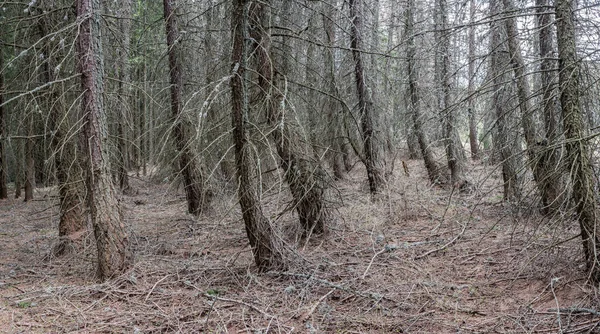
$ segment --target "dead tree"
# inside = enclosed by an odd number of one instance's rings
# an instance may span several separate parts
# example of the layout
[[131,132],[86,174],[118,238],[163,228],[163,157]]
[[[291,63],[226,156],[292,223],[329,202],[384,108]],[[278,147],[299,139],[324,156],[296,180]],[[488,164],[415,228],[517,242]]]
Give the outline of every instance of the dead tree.
[[233,138],[235,149],[235,159],[238,183],[238,197],[245,225],[247,235],[253,252],[255,263],[260,271],[286,268],[286,264],[281,240],[276,236],[270,222],[264,214],[261,207],[259,191],[257,184],[257,175],[254,149],[249,136],[249,101],[247,84],[249,83],[247,70],[250,38],[249,31],[249,0],[233,0],[232,31],[233,42],[232,59],[232,76],[230,82],[231,91]]
[[560,100],[562,109],[563,125],[565,136],[568,168],[571,172],[571,177],[573,185],[573,199],[580,227],[584,253],[590,280],[597,285],[600,281],[600,263],[599,259],[600,249],[600,226],[597,215],[597,197],[595,192],[594,173],[590,160],[590,151],[584,126],[583,115],[579,102],[580,90],[578,60],[576,49],[573,13],[574,2],[570,0],[556,0],[555,7],[557,39],[558,45]]
[[418,86],[418,69],[416,57],[416,49],[414,31],[414,26],[415,22],[414,17],[415,5],[414,0],[408,0],[406,12],[405,31],[408,37],[407,46],[407,60],[408,82],[409,110],[412,118],[412,123],[424,161],[426,167],[430,182],[435,184],[446,183],[448,180],[448,176],[444,168],[435,161],[435,158],[426,133],[424,129],[423,118],[420,108]]
[[368,89],[365,76],[366,76],[363,63],[361,30],[362,28],[362,14],[359,9],[361,0],[349,0],[350,13],[350,17],[352,21],[350,33],[351,39],[351,47],[354,63],[354,70],[361,124],[361,137],[363,144],[363,155],[361,158],[366,168],[369,183],[369,187],[371,194],[376,194],[380,192],[385,185],[384,172],[384,163],[382,155],[382,147],[381,138],[377,138],[376,119],[376,115],[373,109],[372,92]]
[[178,153],[179,171],[183,179],[184,186],[188,207],[188,212],[197,216],[207,209],[210,203],[211,196],[210,192],[205,189],[204,182],[204,178],[194,151],[190,136],[188,135],[184,124],[183,115],[183,82],[180,62],[179,45],[179,31],[177,23],[177,16],[175,12],[174,0],[164,0],[164,17],[166,24],[166,32],[168,51],[168,60],[170,72],[171,111],[173,120],[172,133]]
[[[490,63],[490,71],[489,75],[492,79],[493,87],[492,107],[495,111],[496,121],[496,128],[494,144],[495,148],[499,154],[502,167],[504,194],[504,201],[517,200],[521,198],[521,186],[518,172],[520,169],[519,157],[516,148],[516,141],[510,139],[509,130],[511,124],[510,113],[510,107],[507,102],[512,90],[511,81],[507,76],[503,69],[507,68],[510,64],[509,55],[505,45],[502,41],[505,35],[504,30],[504,26],[498,21],[494,21],[491,25],[490,52],[491,52]],[[496,0],[491,3],[491,15],[497,15],[499,11],[499,7],[500,3]]]
[[326,222],[328,217],[325,200],[325,187],[320,162],[312,162],[311,158],[315,156],[310,145],[303,145],[304,142],[288,123],[286,113],[291,111],[286,108],[287,101],[280,83],[282,74],[280,70],[276,76],[272,59],[270,34],[267,21],[269,17],[265,7],[270,5],[269,0],[265,4],[254,2],[251,6],[251,26],[255,28],[251,30],[251,39],[256,42],[253,50],[257,55],[257,71],[259,75],[258,82],[266,110],[267,121],[273,129],[270,133],[280,159],[280,165],[293,197],[293,207],[295,207],[299,217],[300,223],[307,235],[313,233],[320,234],[324,232]]
[[[52,132],[50,143],[53,157],[59,196],[59,241],[54,250],[54,255],[62,255],[73,250],[74,245],[82,236],[87,226],[87,218],[84,206],[83,172],[81,164],[82,160],[78,153],[76,137],[72,135],[72,115],[68,110],[62,85],[50,84],[59,78],[56,70],[60,68],[57,61],[66,55],[61,50],[58,39],[45,39],[43,46],[44,54],[48,55],[42,67],[44,81],[49,85],[45,97],[45,107],[49,113],[49,127]],[[47,14],[41,17],[40,24],[40,31],[42,36],[47,36],[52,28],[59,20],[52,15],[54,7],[51,3],[44,3]]]
[[4,60],[2,50],[0,47],[0,199],[8,199],[7,176],[7,168],[5,147],[6,133],[6,127],[4,103],[4,96],[5,92],[4,81]]
[[82,96],[82,112],[81,117],[84,123],[82,134],[83,152],[87,152],[86,167],[87,198],[96,240],[98,261],[98,277],[103,280],[114,276],[129,268],[132,262],[132,254],[130,248],[114,186],[111,180],[109,164],[109,153],[106,146],[107,140],[107,127],[103,96],[103,54],[100,36],[100,0],[76,0],[76,9],[79,32],[76,43],[78,69],[81,78]]

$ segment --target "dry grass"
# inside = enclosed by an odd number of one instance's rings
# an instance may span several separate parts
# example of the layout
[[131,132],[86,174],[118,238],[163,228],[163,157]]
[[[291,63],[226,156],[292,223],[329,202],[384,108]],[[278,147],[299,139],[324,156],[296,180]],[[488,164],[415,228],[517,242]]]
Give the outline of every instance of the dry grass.
[[[364,171],[357,168],[347,179],[336,184],[339,204],[326,237],[305,242],[298,240],[294,214],[287,213],[276,220],[289,244],[297,249],[300,259],[285,273],[257,274],[233,192],[223,191],[216,200],[214,210],[197,221],[185,214],[184,195],[164,185],[138,179],[131,180],[139,194],[122,198],[136,254],[135,267],[126,274],[103,284],[95,282],[93,237],[88,236],[80,252],[61,258],[46,258],[56,240],[56,209],[47,189],[40,191],[34,203],[11,200],[0,202],[0,332],[7,333],[148,333],[154,332],[206,333],[401,333],[574,333],[599,332],[600,313],[591,314],[600,304],[598,290],[586,284],[576,225],[565,218],[550,221],[544,220],[535,211],[502,202],[498,176],[489,174],[481,164],[473,164],[470,176],[479,189],[468,196],[429,186],[420,161],[409,161],[410,178],[397,169],[385,194],[372,203],[367,193]],[[288,199],[275,188],[265,196],[268,210],[274,218]]]

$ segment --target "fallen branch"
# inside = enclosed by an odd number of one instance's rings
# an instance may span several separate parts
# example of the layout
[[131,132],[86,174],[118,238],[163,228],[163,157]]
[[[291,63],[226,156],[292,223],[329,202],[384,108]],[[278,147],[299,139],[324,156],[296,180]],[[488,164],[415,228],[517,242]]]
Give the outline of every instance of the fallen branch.
[[421,259],[439,251],[441,251],[454,244],[464,233],[466,229],[467,225],[466,222],[463,226],[462,224],[462,229],[458,235],[457,235],[451,240],[447,243],[440,247],[429,251],[417,256],[413,259],[416,259],[414,260]]
[[586,308],[560,308],[556,309],[548,309],[548,312],[553,312],[557,313],[558,312],[562,313],[577,314],[589,314],[597,316],[600,316],[600,311],[592,309]]
[[381,254],[385,252],[387,250],[385,247],[382,249],[373,256],[370,262],[367,267],[362,276],[363,281],[364,280],[367,274],[367,273],[372,265],[373,262],[376,257]]

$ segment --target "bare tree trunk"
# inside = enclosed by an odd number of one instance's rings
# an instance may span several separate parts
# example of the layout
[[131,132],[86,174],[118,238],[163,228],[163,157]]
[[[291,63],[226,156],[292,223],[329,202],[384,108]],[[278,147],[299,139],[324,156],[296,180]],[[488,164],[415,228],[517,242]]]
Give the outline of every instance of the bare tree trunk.
[[320,234],[325,231],[325,226],[328,216],[325,204],[325,187],[320,164],[310,160],[314,155],[311,145],[302,145],[304,141],[290,126],[284,117],[286,113],[286,98],[282,93],[286,89],[279,82],[274,73],[274,63],[270,60],[275,59],[271,53],[270,31],[268,27],[269,16],[266,12],[265,6],[269,6],[271,2],[267,0],[266,5],[254,3],[251,7],[252,26],[258,28],[251,31],[251,37],[257,44],[255,49],[258,56],[258,63],[259,85],[263,94],[266,108],[267,120],[274,129],[270,133],[277,149],[278,154],[281,160],[280,164],[294,199],[294,206],[298,212],[300,223],[307,235],[313,233]]
[[198,162],[192,149],[194,146],[191,142],[191,138],[186,134],[186,130],[183,122],[182,107],[183,82],[181,68],[180,68],[178,40],[179,34],[174,4],[174,0],[164,0],[164,16],[166,23],[166,29],[170,74],[171,105],[172,115],[174,123],[173,128],[173,135],[178,152],[179,160],[179,168],[182,175],[185,189],[188,206],[188,212],[197,216],[209,207],[211,198],[211,194],[204,189],[204,178]]
[[[494,88],[492,104],[496,114],[496,137],[494,144],[498,151],[502,167],[503,184],[505,201],[517,200],[521,198],[521,188],[518,176],[517,152],[514,152],[513,148],[514,144],[510,141],[508,129],[510,128],[509,112],[510,108],[505,105],[507,102],[507,96],[510,91],[510,80],[506,80],[507,75],[502,70],[508,66],[510,61],[507,57],[507,53],[503,47],[501,40],[503,28],[498,21],[492,23],[491,29],[490,48],[491,52],[490,69]],[[497,15],[499,11],[499,5],[498,0],[491,3],[491,15]]]
[[[528,157],[536,184],[540,192],[544,208],[546,208],[553,203],[555,203],[554,209],[558,209],[555,204],[561,204],[558,195],[560,195],[560,191],[552,178],[551,172],[555,165],[550,165],[551,161],[545,161],[543,152],[546,148],[543,142],[536,137],[537,130],[536,130],[532,115],[533,109],[530,102],[530,90],[525,75],[525,64],[523,60],[517,38],[518,33],[515,21],[513,17],[509,16],[505,20],[505,24],[508,36],[507,40],[510,58],[516,80],[517,92],[521,114],[521,121],[525,136]],[[512,13],[514,9],[511,0],[503,0],[505,11]]]
[[247,234],[252,250],[256,265],[260,271],[286,268],[286,264],[281,240],[275,235],[273,227],[262,211],[256,180],[256,174],[253,148],[249,138],[248,129],[249,105],[247,87],[247,73],[246,69],[249,45],[249,0],[233,0],[232,30],[233,44],[232,58],[233,66],[231,81],[233,137],[235,148],[235,157],[238,181],[238,196]]
[[443,168],[436,162],[427,136],[424,129],[423,120],[420,109],[418,86],[418,67],[416,63],[416,49],[414,33],[414,29],[415,19],[414,21],[415,0],[408,0],[406,14],[405,33],[408,37],[407,46],[407,60],[408,82],[408,94],[410,102],[409,107],[415,132],[428,174],[430,182],[435,184],[448,182],[448,176]]
[[7,176],[7,168],[5,147],[6,135],[6,125],[4,109],[3,102],[4,104],[4,96],[5,92],[4,81],[4,62],[2,50],[0,47],[0,199],[8,199]]
[[77,18],[79,23],[79,32],[76,44],[78,67],[80,73],[83,93],[82,98],[83,140],[83,151],[87,153],[87,185],[88,193],[87,198],[97,246],[98,264],[98,277],[103,280],[114,276],[129,268],[132,262],[132,255],[116,195],[115,188],[111,181],[109,162],[109,153],[106,147],[107,139],[107,128],[103,97],[103,60],[102,45],[100,37],[100,0],[76,0]]
[[342,138],[342,124],[340,111],[341,107],[340,102],[333,97],[338,96],[337,91],[335,72],[335,64],[334,49],[336,37],[334,17],[337,4],[337,0],[333,0],[333,4],[325,3],[326,9],[323,14],[323,23],[325,34],[327,47],[324,48],[326,79],[328,86],[328,93],[331,95],[327,99],[328,138],[330,147],[330,156],[335,178],[339,180],[344,178],[344,172],[342,147],[343,143]]
[[27,137],[25,140],[25,150],[24,154],[25,162],[25,195],[24,200],[25,202],[33,200],[33,193],[35,186],[36,182],[35,177],[35,160],[34,156],[35,152],[34,125],[34,116],[32,111],[29,111],[26,116],[27,128]]
[[536,0],[537,26],[539,33],[539,49],[541,60],[540,68],[541,76],[541,88],[544,92],[540,109],[543,116],[546,136],[546,140],[537,143],[539,157],[534,167],[541,169],[541,189],[543,204],[543,212],[550,214],[556,213],[565,201],[565,189],[567,185],[561,160],[563,149],[557,122],[556,83],[556,65],[554,53],[552,33],[552,20],[548,0]]
[[570,0],[556,0],[555,8],[559,64],[559,71],[560,99],[562,108],[563,124],[565,134],[567,158],[573,184],[573,197],[580,226],[584,253],[590,280],[595,284],[600,283],[600,263],[599,259],[600,249],[600,228],[597,215],[597,199],[595,191],[594,174],[590,159],[590,151],[584,126],[583,115],[580,106],[579,97],[580,93],[578,60],[576,52],[575,31],[573,16],[573,10],[574,2]]
[[451,183],[462,190],[466,190],[470,187],[465,175],[465,156],[460,138],[456,126],[456,119],[455,115],[456,111],[451,105],[450,76],[450,47],[449,33],[447,30],[447,0],[437,0],[438,14],[439,55],[440,61],[440,69],[439,78],[441,82],[443,98],[440,108],[441,117],[444,128],[445,145],[447,161],[451,176]]
[[475,106],[475,98],[474,96],[475,92],[474,88],[475,74],[475,27],[474,23],[475,15],[475,0],[470,0],[470,24],[468,32],[468,88],[468,108],[469,130],[469,138],[471,157],[474,161],[479,159],[479,150],[477,134],[477,124],[476,122],[477,114]]
[[[46,99],[45,106],[49,113],[49,127],[53,133],[51,137],[50,144],[54,160],[57,184],[59,192],[59,204],[60,216],[58,229],[59,233],[59,241],[54,250],[54,254],[59,256],[72,251],[76,242],[81,239],[86,228],[87,222],[84,207],[84,196],[83,181],[84,177],[80,157],[77,153],[77,145],[76,138],[69,133],[72,125],[71,118],[64,99],[64,91],[60,85],[54,84],[49,87]],[[57,76],[54,71],[58,68],[56,60],[65,56],[62,52],[53,50],[61,50],[55,46],[59,43],[48,38],[43,46],[44,54],[48,55],[43,67],[43,77],[47,84],[56,80]],[[56,22],[48,13],[40,19],[40,25],[41,35],[45,37]],[[43,9],[51,14],[55,8],[54,3],[46,2]]]
[[131,18],[132,6],[132,0],[122,0],[119,4],[118,11],[120,18],[118,22],[118,26],[123,38],[121,45],[117,46],[118,85],[117,96],[121,105],[119,112],[119,120],[117,125],[118,139],[118,178],[120,189],[126,194],[131,193],[132,189],[129,182],[128,172],[129,164],[129,157],[127,143],[128,131],[126,132],[124,127],[130,125],[130,115],[132,108],[129,85],[131,80],[129,61],[129,52],[131,36],[132,16]]
[[373,110],[372,92],[370,92],[367,86],[361,51],[362,43],[361,35],[362,15],[358,7],[361,0],[349,0],[350,16],[352,20],[351,31],[351,46],[355,68],[355,79],[357,90],[359,107],[361,119],[361,135],[363,143],[363,153],[364,157],[361,157],[366,167],[370,190],[371,194],[376,194],[380,192],[385,184],[383,161],[381,155],[382,147],[381,138],[376,138],[377,130],[374,126],[378,123],[375,120],[376,116]]

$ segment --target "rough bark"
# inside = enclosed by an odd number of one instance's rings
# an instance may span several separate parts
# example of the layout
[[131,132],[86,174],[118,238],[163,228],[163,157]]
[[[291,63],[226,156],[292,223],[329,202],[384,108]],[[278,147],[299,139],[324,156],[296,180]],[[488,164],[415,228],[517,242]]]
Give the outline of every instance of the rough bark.
[[76,7],[77,17],[79,24],[79,32],[76,43],[78,69],[81,75],[82,94],[83,146],[83,152],[87,152],[86,170],[87,174],[87,198],[96,240],[98,261],[98,269],[97,273],[100,279],[104,280],[114,276],[129,268],[132,262],[132,254],[130,248],[114,186],[111,180],[109,164],[109,153],[107,149],[107,128],[103,97],[103,60],[102,45],[100,37],[100,0],[76,0]]
[[475,91],[474,87],[475,75],[475,27],[474,23],[475,17],[475,0],[470,0],[470,24],[468,32],[468,108],[469,132],[469,140],[471,155],[472,160],[479,160],[479,150],[477,130],[477,121],[476,123],[477,114],[475,106]]
[[414,0],[408,0],[406,14],[405,32],[408,37],[407,46],[407,60],[408,82],[409,109],[412,117],[412,121],[414,129],[429,178],[430,182],[437,184],[442,184],[448,182],[448,175],[446,175],[445,169],[436,162],[434,155],[427,136],[424,129],[423,119],[420,108],[418,86],[418,67],[416,61],[416,49],[414,33],[414,26],[415,22],[414,17],[415,5]]
[[[510,127],[510,106],[507,105],[508,97],[511,92],[510,85],[510,81],[503,69],[507,68],[510,64],[507,51],[502,43],[503,27],[498,21],[494,21],[491,26],[490,51],[491,49],[490,68],[494,88],[493,92],[492,107],[495,111],[496,121],[496,128],[494,146],[498,153],[502,167],[504,198],[505,201],[519,200],[521,197],[521,187],[518,174],[519,166],[517,154],[514,149],[514,142],[510,140],[510,136],[508,130]],[[491,15],[497,15],[499,11],[499,2],[494,0],[491,4]]]
[[[267,121],[273,129],[270,134],[275,144],[280,161],[280,165],[293,197],[293,207],[295,207],[299,217],[300,223],[307,235],[313,233],[320,234],[324,232],[328,215],[325,203],[325,187],[322,168],[319,163],[310,160],[314,155],[311,145],[302,145],[305,141],[300,136],[290,125],[286,113],[291,111],[286,109],[286,98],[283,94],[284,89],[280,83],[281,78],[276,77],[274,68],[275,64],[271,60],[276,58],[271,51],[270,31],[267,25],[269,17],[265,7],[270,5],[269,1],[264,4],[254,3],[251,7],[252,26],[251,37],[256,43],[254,50],[257,55],[257,70],[259,77],[258,81],[263,96],[260,100],[265,102]],[[284,74],[285,69],[281,69],[278,73]]]
[[462,145],[456,125],[456,108],[452,108],[451,101],[450,66],[450,46],[449,33],[447,30],[447,0],[437,0],[438,14],[439,56],[439,74],[440,84],[442,88],[442,99],[440,109],[441,118],[444,129],[444,135],[446,154],[448,166],[450,170],[451,184],[463,190],[469,189],[469,185],[465,175],[465,156]]
[[283,254],[283,246],[281,241],[275,234],[270,222],[264,214],[261,207],[259,190],[256,181],[256,174],[254,154],[254,150],[249,138],[249,102],[247,84],[247,64],[249,49],[249,0],[233,0],[232,30],[233,44],[232,56],[233,68],[230,83],[232,98],[232,113],[233,139],[235,147],[235,159],[238,182],[238,197],[245,225],[246,231],[252,250],[256,265],[260,271],[265,271],[286,268],[286,263]]
[[556,82],[556,63],[554,55],[552,21],[548,0],[536,0],[537,26],[539,33],[539,40],[541,88],[543,92],[542,101],[540,107],[544,122],[545,139],[537,143],[538,158],[535,167],[540,169],[541,175],[541,180],[543,207],[542,211],[547,214],[555,214],[565,203],[566,188],[567,184],[561,159],[564,150],[558,128],[556,95],[557,97]]
[[[517,89],[517,94],[521,116],[521,123],[524,131],[527,148],[527,154],[536,185],[540,192],[544,209],[548,209],[551,204],[555,211],[560,205],[561,186],[552,175],[552,171],[556,165],[550,165],[554,162],[550,160],[554,155],[550,150],[545,147],[546,142],[537,137],[537,130],[532,116],[533,110],[530,101],[530,90],[525,75],[525,65],[517,39],[518,32],[514,18],[510,16],[505,19],[506,30],[508,35],[507,41],[511,63],[514,73]],[[513,14],[514,8],[511,0],[503,0],[505,11]]]
[[[61,85],[50,85],[45,96],[46,100],[44,104],[49,113],[49,120],[48,125],[53,134],[50,140],[50,146],[53,157],[59,196],[59,240],[54,249],[54,254],[58,256],[71,252],[76,244],[81,238],[86,228],[87,222],[84,207],[83,171],[81,164],[81,159],[78,155],[76,137],[69,134],[72,124],[64,96],[64,90]],[[51,83],[57,79],[57,60],[65,55],[59,51],[58,42],[48,39],[43,46],[44,54],[48,55],[46,61],[43,65],[43,76],[46,83]],[[42,17],[40,24],[41,36],[47,36],[55,19],[49,14]],[[44,9],[50,14],[54,8],[55,3],[49,1],[44,3]]]
[[327,46],[324,50],[325,68],[326,81],[328,85],[327,90],[331,96],[327,97],[327,105],[326,105],[328,125],[328,139],[330,148],[329,155],[335,178],[339,180],[344,178],[345,175],[344,170],[342,148],[343,143],[342,138],[342,134],[341,109],[340,102],[334,97],[338,96],[337,91],[335,72],[335,65],[334,48],[336,40],[336,35],[334,18],[337,1],[334,0],[334,4],[325,3],[326,9],[323,14],[323,23],[325,35],[325,42]]
[[8,199],[7,176],[7,168],[5,146],[6,130],[5,111],[3,106],[5,89],[4,84],[4,61],[3,56],[2,49],[0,49],[0,199]]
[[26,116],[27,130],[27,137],[25,140],[25,148],[24,152],[25,168],[24,196],[25,203],[34,199],[33,193],[35,186],[36,182],[35,175],[35,157],[34,159],[35,151],[34,126],[34,116],[32,111],[29,111]]
[[595,284],[600,283],[600,262],[598,257],[600,249],[599,227],[597,213],[597,199],[595,191],[594,174],[590,159],[589,143],[585,138],[584,118],[580,105],[579,97],[580,95],[578,58],[576,53],[575,32],[573,13],[574,2],[569,0],[556,0],[555,8],[559,64],[560,101],[562,109],[563,125],[566,143],[567,160],[573,185],[573,198],[580,227],[584,253],[590,280]]
[[117,94],[120,104],[117,128],[118,141],[117,145],[118,151],[118,156],[117,175],[120,189],[126,194],[131,193],[132,189],[128,178],[129,158],[127,141],[128,133],[125,128],[130,122],[129,115],[132,108],[129,85],[131,80],[129,61],[129,52],[131,36],[132,16],[131,18],[132,6],[132,0],[121,0],[117,12],[119,16],[118,27],[122,37],[121,44],[117,46],[117,59],[118,85]]
[[361,0],[349,0],[350,14],[352,21],[350,34],[351,38],[351,46],[354,63],[354,70],[361,124],[361,137],[363,144],[363,155],[362,159],[367,171],[367,175],[371,194],[376,194],[380,192],[385,185],[384,172],[384,166],[382,154],[382,147],[381,138],[377,138],[376,119],[376,115],[373,109],[372,93],[367,86],[361,51],[362,43],[361,33],[362,25],[362,14],[359,9]]
[[164,18],[166,22],[166,31],[168,51],[168,58],[170,73],[171,108],[173,121],[172,133],[178,153],[179,172],[183,178],[184,187],[188,206],[188,212],[194,215],[198,216],[209,207],[211,198],[210,192],[204,189],[204,179],[199,163],[196,158],[193,149],[194,145],[191,144],[191,138],[187,133],[184,123],[182,112],[183,112],[183,82],[180,62],[179,45],[178,46],[179,31],[177,23],[177,17],[175,11],[174,0],[164,0]]

